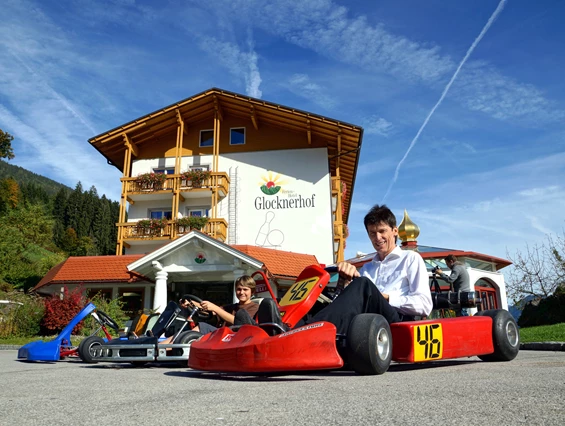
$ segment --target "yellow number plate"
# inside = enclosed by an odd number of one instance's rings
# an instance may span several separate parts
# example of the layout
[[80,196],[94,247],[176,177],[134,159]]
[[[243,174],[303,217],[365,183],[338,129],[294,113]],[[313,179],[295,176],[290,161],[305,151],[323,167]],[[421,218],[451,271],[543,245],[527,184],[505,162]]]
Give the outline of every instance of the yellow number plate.
[[319,279],[318,277],[314,277],[309,279],[300,281],[295,283],[288,291],[282,299],[279,304],[281,306],[286,306],[298,303],[306,299],[308,295],[311,291],[314,286],[318,283]]
[[414,332],[414,362],[434,360],[442,358],[443,342],[442,326],[439,322],[434,324],[431,324],[416,326]]

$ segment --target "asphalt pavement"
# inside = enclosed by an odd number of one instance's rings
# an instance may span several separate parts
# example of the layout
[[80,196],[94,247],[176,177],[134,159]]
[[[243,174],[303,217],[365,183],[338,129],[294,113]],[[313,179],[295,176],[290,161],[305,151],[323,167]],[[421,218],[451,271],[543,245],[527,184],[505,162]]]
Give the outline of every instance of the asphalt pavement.
[[520,424],[565,425],[565,351],[521,351],[516,359],[509,362],[491,363],[480,361],[477,357],[418,364],[392,364],[388,372],[380,376],[361,376],[345,371],[276,376],[252,376],[203,373],[163,364],[140,369],[126,364],[103,363],[90,365],[72,359],[50,363],[16,361],[17,350],[0,350],[0,425],[133,425],[146,424],[195,426],[202,425],[381,425],[515,425]]

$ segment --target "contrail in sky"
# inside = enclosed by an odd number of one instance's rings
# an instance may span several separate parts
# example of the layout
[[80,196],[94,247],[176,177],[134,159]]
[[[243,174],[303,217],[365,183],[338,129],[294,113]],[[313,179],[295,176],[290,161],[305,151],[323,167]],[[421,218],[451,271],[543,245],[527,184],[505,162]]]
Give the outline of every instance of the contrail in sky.
[[498,6],[478,36],[468,50],[465,56],[457,68],[452,77],[444,89],[440,98],[429,113],[411,143],[405,154],[398,164],[396,168],[394,176],[383,198],[382,202],[384,202],[388,196],[393,186],[397,180],[400,168],[410,152],[418,140],[421,134],[432,116],[444,99],[453,83],[457,77],[461,69],[474,50],[506,5],[507,0],[501,0]]

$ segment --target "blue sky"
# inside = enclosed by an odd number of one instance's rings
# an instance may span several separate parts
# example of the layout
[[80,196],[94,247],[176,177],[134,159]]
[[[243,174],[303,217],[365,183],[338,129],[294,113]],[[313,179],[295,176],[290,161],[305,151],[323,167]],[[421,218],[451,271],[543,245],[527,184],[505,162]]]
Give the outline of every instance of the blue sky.
[[3,0],[0,34],[0,128],[14,135],[15,164],[73,187],[80,180],[86,189],[93,185],[112,199],[119,199],[119,174],[87,141],[90,137],[214,86],[360,125],[365,130],[357,181],[353,199],[346,256],[373,251],[362,226],[362,218],[372,204],[385,202],[401,218],[405,208],[421,230],[419,244],[475,251],[501,257],[543,240],[546,233],[562,231],[564,224],[565,198],[565,88],[563,81],[565,33],[562,25],[565,3],[559,0],[452,0],[300,0],[136,1],[132,0],[68,1]]

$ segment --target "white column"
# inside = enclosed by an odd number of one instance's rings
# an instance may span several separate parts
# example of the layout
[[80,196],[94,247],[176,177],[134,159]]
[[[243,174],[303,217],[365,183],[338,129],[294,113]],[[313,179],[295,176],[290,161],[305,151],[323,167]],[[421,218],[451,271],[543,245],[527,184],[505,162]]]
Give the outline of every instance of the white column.
[[165,270],[160,270],[156,272],[155,294],[153,304],[153,309],[155,312],[162,313],[165,308],[167,304],[167,280],[168,274]]

